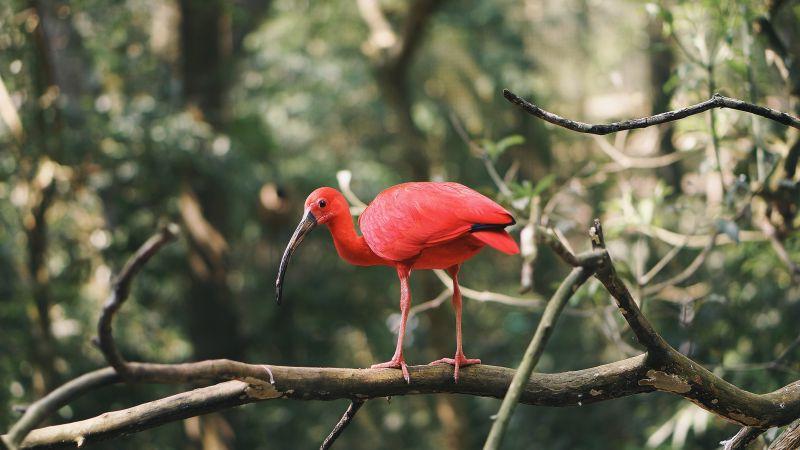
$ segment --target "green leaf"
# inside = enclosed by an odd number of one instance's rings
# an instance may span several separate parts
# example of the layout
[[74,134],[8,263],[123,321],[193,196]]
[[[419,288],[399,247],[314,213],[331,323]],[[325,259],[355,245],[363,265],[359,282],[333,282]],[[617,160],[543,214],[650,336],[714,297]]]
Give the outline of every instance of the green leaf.
[[524,143],[524,137],[520,135],[512,135],[504,138],[495,143],[484,139],[484,147],[492,160],[496,160],[503,152],[512,146]]
[[538,195],[544,191],[552,185],[556,178],[556,175],[551,173],[539,180],[535,186],[530,194],[530,196]]

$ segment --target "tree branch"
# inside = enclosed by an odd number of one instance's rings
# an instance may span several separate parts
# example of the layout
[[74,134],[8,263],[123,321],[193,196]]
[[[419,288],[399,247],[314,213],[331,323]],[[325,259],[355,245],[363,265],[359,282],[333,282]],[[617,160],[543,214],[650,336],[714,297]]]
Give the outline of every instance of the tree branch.
[[800,418],[786,428],[782,434],[769,446],[769,450],[792,450],[800,448]]
[[361,407],[366,402],[363,400],[352,400],[347,410],[331,432],[322,443],[320,450],[328,450],[352,420]]
[[[462,369],[458,383],[453,383],[452,370],[444,366],[409,366],[414,382],[408,385],[397,370],[286,367],[257,365],[225,360],[211,360],[177,365],[129,363],[134,375],[141,374],[140,382],[157,383],[195,383],[236,379],[236,381],[197,390],[116,412],[103,414],[87,420],[34,430],[22,443],[22,448],[57,446],[76,447],[79,436],[87,443],[153,427],[167,422],[248,403],[279,398],[302,400],[370,399],[391,396],[443,393],[454,393],[499,398],[504,396],[514,375],[514,369],[485,365],[468,366]],[[576,371],[551,374],[532,373],[519,398],[521,403],[543,406],[578,406],[653,391],[668,392],[689,399],[716,414],[744,425],[764,427],[785,425],[800,415],[800,382],[796,382],[771,393],[760,395],[741,390],[723,381],[685,357],[679,358],[665,368],[650,356],[645,354],[612,363]],[[104,384],[123,381],[111,368],[101,369],[110,376]],[[170,408],[184,400],[180,417]],[[106,426],[110,413],[115,420],[113,427]],[[132,424],[141,421],[147,426],[133,429]],[[2,437],[7,442],[9,434]]]
[[541,318],[534,335],[527,348],[520,364],[502,403],[499,411],[484,445],[484,450],[495,450],[499,448],[508,425],[521,395],[524,386],[534,369],[555,326],[556,321],[567,302],[580,287],[593,273],[593,268],[575,267],[559,287],[549,302]]
[[36,430],[29,435],[22,444],[22,448],[78,448],[84,445],[124,434],[129,434],[170,422],[222,409],[228,408],[262,398],[251,390],[247,383],[240,381],[230,381],[178,394],[123,410],[108,412],[93,418],[67,424],[48,427]]
[[[596,271],[595,276],[616,300],[618,308],[636,336],[638,341],[651,353],[660,354],[667,352],[671,348],[655,330],[651,324],[645,317],[622,280],[617,274],[610,258],[606,252],[606,261]],[[605,240],[599,219],[595,219],[594,224],[590,231],[593,247],[605,249]]]
[[102,369],[87,373],[67,382],[41,399],[28,406],[23,415],[12,427],[7,434],[0,437],[0,441],[9,449],[14,450],[30,431],[56,411],[86,393],[101,387],[119,382],[121,378],[112,367]]
[[632,129],[644,128],[663,123],[679,120],[715,108],[730,108],[761,116],[785,125],[800,129],[800,119],[786,113],[721,95],[716,93],[708,100],[685,108],[666,112],[652,116],[607,124],[591,124],[574,121],[544,110],[520,97],[505,88],[502,93],[508,101],[515,104],[528,113],[541,119],[576,132],[601,135]]
[[163,247],[177,236],[179,229],[176,224],[171,223],[161,228],[159,232],[146,241],[127,262],[114,281],[111,294],[104,305],[98,324],[98,337],[96,342],[110,365],[115,368],[118,373],[124,377],[129,375],[125,360],[116,347],[112,333],[112,323],[114,315],[122,305],[129,295],[131,282],[133,278],[149,259]]

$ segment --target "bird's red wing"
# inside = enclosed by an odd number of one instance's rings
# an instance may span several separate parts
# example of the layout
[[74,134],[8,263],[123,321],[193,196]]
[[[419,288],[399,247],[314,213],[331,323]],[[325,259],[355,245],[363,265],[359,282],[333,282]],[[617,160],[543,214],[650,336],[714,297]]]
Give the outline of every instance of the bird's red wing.
[[507,225],[513,223],[513,218],[506,210],[488,198],[471,189],[457,183],[418,182],[396,185],[380,193],[360,216],[359,225],[368,245],[375,253],[383,258],[396,261],[409,260],[426,248],[449,241],[470,232],[475,225]]

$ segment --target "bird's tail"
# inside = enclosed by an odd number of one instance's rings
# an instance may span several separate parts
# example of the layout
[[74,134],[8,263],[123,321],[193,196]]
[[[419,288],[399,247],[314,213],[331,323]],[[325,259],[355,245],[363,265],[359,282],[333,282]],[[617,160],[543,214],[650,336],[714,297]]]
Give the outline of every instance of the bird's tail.
[[520,250],[515,240],[504,230],[483,230],[479,231],[474,231],[470,234],[491,247],[509,255],[518,254]]

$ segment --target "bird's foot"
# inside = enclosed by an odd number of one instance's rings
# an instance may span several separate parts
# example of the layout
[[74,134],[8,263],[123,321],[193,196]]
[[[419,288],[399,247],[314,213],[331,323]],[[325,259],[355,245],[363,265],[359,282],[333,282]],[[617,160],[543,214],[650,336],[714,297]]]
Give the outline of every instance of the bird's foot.
[[466,358],[462,352],[461,354],[456,354],[454,358],[443,358],[429,363],[429,365],[448,364],[454,366],[454,379],[456,383],[458,382],[459,372],[460,367],[477,364],[481,364],[481,359],[470,359]]
[[395,357],[391,360],[387,362],[372,365],[370,368],[372,369],[385,368],[397,368],[401,369],[403,377],[407,383],[410,383],[410,378],[408,369],[407,365],[402,356],[400,357]]

